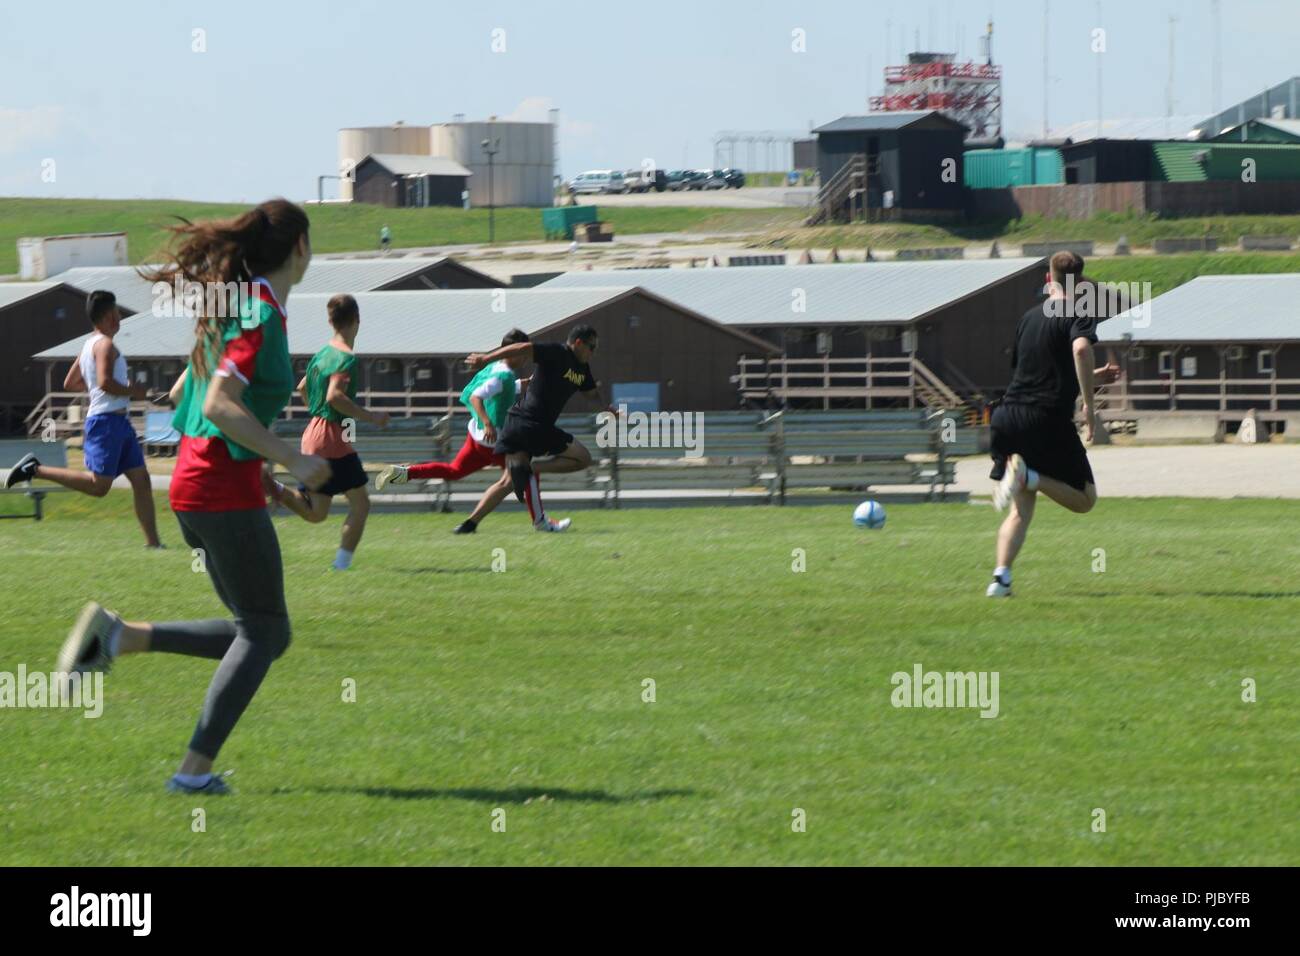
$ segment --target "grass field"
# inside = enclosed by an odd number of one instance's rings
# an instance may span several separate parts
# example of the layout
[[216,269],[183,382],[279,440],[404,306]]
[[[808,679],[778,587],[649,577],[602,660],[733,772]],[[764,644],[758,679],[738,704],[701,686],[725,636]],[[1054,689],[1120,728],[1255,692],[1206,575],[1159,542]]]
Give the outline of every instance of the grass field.
[[1152,296],[1158,296],[1201,275],[1281,273],[1300,272],[1300,254],[1278,253],[1248,253],[1198,254],[1097,259],[1087,262],[1086,271],[1090,277],[1107,282],[1139,283],[1150,282]]
[[[0,864],[1291,864],[1300,860],[1294,796],[1300,783],[1300,646],[1296,640],[1300,555],[1292,504],[1264,501],[1114,500],[1083,519],[1043,504],[1009,602],[984,599],[997,518],[986,506],[894,505],[883,532],[857,531],[846,506],[578,512],[570,535],[535,535],[518,513],[495,515],[474,538],[449,535],[458,515],[376,514],[351,573],[327,572],[340,527],[278,519],[295,631],[292,649],[275,667],[218,761],[237,790],[233,799],[172,797],[161,790],[187,740],[213,665],[165,655],[124,659],[106,679],[104,715],[92,721],[71,710],[0,711]],[[45,523],[0,522],[0,670],[47,670],[81,601],[92,596],[130,617],[186,618],[220,613],[207,580],[194,574],[170,513],[160,514],[170,552],[143,552],[124,492],[102,500],[53,496]],[[1000,715],[984,720],[972,709],[894,709],[891,674],[924,669],[999,672]],[[191,832],[192,809],[206,808],[206,833]],[[1257,681],[1258,703],[1243,703],[1241,681]],[[795,807],[807,811],[807,832],[791,832]],[[1094,808],[1106,810],[1106,833],[1091,832]],[[794,548],[806,549],[806,572],[791,571]],[[493,548],[505,549],[506,571],[492,572]],[[346,678],[356,680],[357,702],[341,701]],[[656,681],[655,702],[643,702],[643,679]],[[505,810],[506,833],[492,831],[495,809]]]
[[[248,204],[208,203],[174,200],[117,200],[0,198],[0,275],[18,272],[16,238],[84,232],[126,231],[131,263],[151,262],[166,239],[166,227],[176,222],[175,216],[197,219],[228,216],[247,210]],[[377,249],[381,226],[389,224],[397,248],[488,242],[489,216],[486,207],[468,211],[452,208],[394,209],[362,204],[309,206],[314,251],[324,253]],[[804,213],[793,209],[746,209],[624,206],[602,208],[599,215],[614,226],[615,235],[680,231],[712,233],[765,229],[797,223]],[[495,211],[496,242],[544,241],[540,208],[501,208]]]
[[768,244],[792,248],[860,248],[865,245],[886,249],[992,241],[1015,245],[1025,242],[1059,240],[1089,240],[1112,243],[1125,236],[1132,246],[1149,247],[1155,238],[1216,236],[1222,245],[1234,245],[1240,235],[1300,235],[1300,215],[1242,215],[1159,219],[1153,216],[1105,213],[1086,220],[1026,216],[1020,219],[967,222],[946,225],[911,223],[860,223],[771,230],[765,238]]

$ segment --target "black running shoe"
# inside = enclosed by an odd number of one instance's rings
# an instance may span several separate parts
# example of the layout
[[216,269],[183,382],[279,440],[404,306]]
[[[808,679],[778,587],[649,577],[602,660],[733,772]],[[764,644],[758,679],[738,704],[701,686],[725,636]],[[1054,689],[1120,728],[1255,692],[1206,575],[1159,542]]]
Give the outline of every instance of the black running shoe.
[[476,533],[477,527],[475,522],[468,518],[453,530],[453,534],[469,534]]
[[19,482],[30,481],[35,477],[35,472],[40,463],[34,454],[28,453],[13,466],[6,480],[5,489],[11,488]]
[[518,500],[522,503],[526,502],[525,493],[533,473],[529,461],[523,463],[510,465],[509,469],[514,491]]

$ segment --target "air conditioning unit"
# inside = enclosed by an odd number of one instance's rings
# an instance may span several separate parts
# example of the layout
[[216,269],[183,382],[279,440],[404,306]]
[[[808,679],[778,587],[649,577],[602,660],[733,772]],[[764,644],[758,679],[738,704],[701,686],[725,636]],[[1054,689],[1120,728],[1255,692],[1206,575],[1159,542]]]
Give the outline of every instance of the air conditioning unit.
[[819,355],[827,355],[832,351],[833,337],[830,332],[819,331],[816,337],[816,350]]
[[375,362],[374,370],[381,374],[387,374],[392,373],[395,369],[395,364],[393,360],[385,359],[381,359]]
[[1245,358],[1245,347],[1238,345],[1227,347],[1225,354],[1227,359],[1231,361],[1239,361]]
[[914,353],[917,348],[917,335],[916,330],[908,328],[903,331],[901,339],[901,346],[903,351],[907,353]]
[[1131,347],[1128,353],[1129,359],[1136,361],[1141,361],[1147,359],[1147,351],[1145,347]]
[[432,370],[427,368],[422,368],[417,370],[416,375],[417,380],[427,380],[432,378]]

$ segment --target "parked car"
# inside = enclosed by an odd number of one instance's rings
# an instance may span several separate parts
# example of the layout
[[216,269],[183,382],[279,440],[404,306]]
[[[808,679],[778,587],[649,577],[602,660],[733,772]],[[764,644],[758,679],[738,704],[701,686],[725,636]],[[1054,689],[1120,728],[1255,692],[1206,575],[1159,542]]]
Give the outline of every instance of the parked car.
[[704,184],[711,176],[711,170],[687,170],[683,172],[681,188],[687,190],[700,190],[704,188]]
[[626,191],[627,187],[623,172],[616,170],[590,170],[582,173],[570,180],[568,186],[569,192],[575,194],[622,193]]
[[721,172],[728,188],[734,188],[738,189],[744,186],[746,181],[743,171],[733,168],[724,168]]
[[699,187],[702,190],[718,190],[727,188],[728,184],[723,170],[701,170],[701,183]]
[[679,191],[685,188],[687,171],[683,170],[671,170],[666,173],[665,180],[665,186],[668,191]]
[[652,189],[661,192],[668,188],[667,175],[662,169],[633,169],[625,171],[624,178],[628,192],[644,193]]

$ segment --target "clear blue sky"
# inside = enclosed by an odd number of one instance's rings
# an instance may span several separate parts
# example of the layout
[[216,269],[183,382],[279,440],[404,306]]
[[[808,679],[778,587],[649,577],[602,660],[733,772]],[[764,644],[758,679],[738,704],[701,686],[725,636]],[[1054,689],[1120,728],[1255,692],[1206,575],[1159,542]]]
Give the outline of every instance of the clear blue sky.
[[[1005,133],[1036,136],[1042,121],[1042,0],[830,0],[801,4],[754,0],[737,3],[632,0],[592,4],[515,0],[350,2],[283,0],[0,1],[0,195],[181,198],[255,201],[279,193],[298,200],[314,196],[316,174],[335,171],[339,127],[448,121],[455,114],[544,119],[549,105],[562,110],[561,163],[565,175],[590,167],[635,167],[647,156],[666,167],[711,165],[713,133],[722,129],[803,129],[847,113],[864,112],[867,94],[878,92],[885,60],[898,63],[919,29],[922,46],[977,52],[977,38],[990,13],[995,21],[994,56],[1004,69]],[[1103,0],[1100,23],[1095,0],[1051,0],[1051,125],[1096,117],[1095,58],[1089,47],[1093,27],[1106,27],[1104,110],[1111,117],[1165,115],[1168,15],[1177,14],[1176,113],[1211,113],[1209,0]],[[1222,0],[1222,109],[1300,72],[1300,3],[1295,0]],[[505,53],[491,52],[494,29],[505,29]],[[205,30],[207,52],[192,52],[194,29]],[[54,159],[55,182],[41,182],[42,161]],[[790,49],[796,28],[806,34],[806,53]]]

